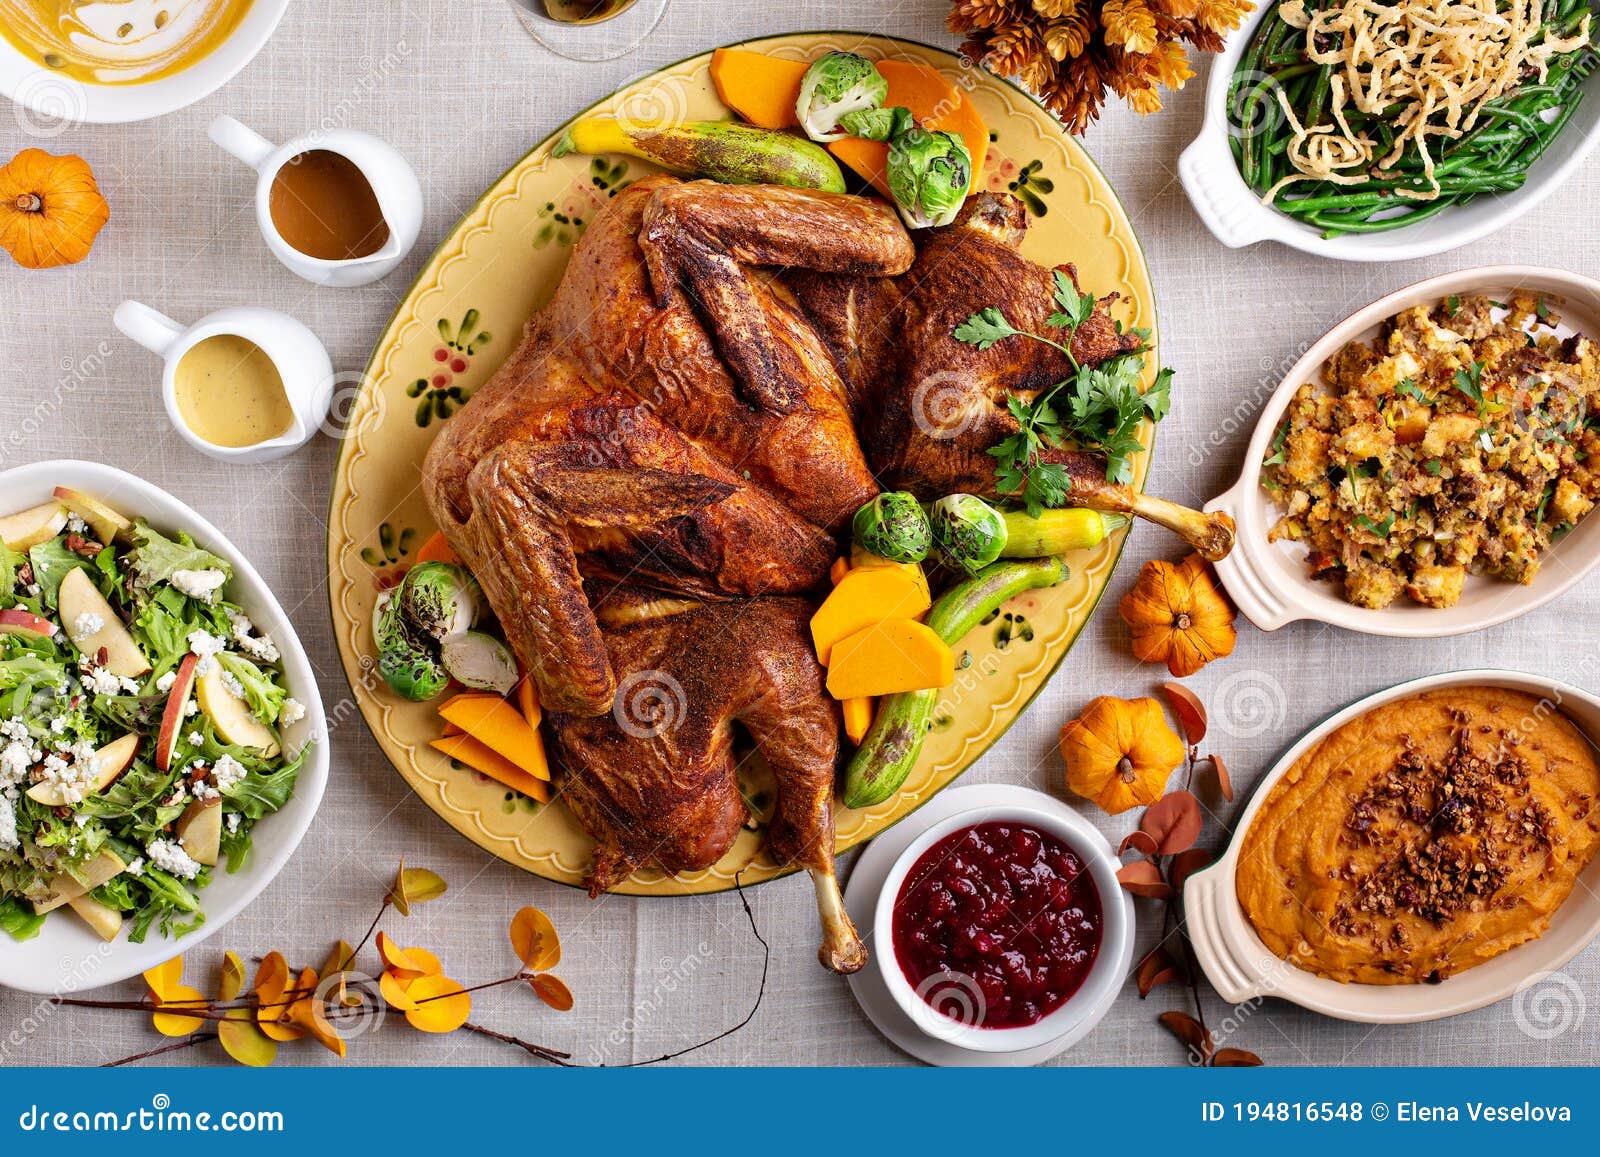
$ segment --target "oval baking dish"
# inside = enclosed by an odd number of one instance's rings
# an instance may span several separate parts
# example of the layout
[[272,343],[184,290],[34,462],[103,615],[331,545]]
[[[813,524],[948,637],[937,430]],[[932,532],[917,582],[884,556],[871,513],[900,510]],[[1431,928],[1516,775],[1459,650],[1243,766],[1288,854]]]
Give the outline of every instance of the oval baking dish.
[[1587,517],[1546,552],[1546,560],[1559,555],[1560,565],[1546,565],[1528,585],[1473,575],[1456,605],[1437,609],[1399,600],[1379,610],[1364,608],[1345,602],[1337,585],[1311,577],[1302,544],[1286,541],[1268,543],[1267,534],[1277,520],[1276,505],[1260,484],[1261,464],[1296,390],[1349,341],[1369,338],[1383,322],[1407,308],[1480,292],[1493,298],[1523,288],[1559,301],[1564,333],[1574,329],[1600,340],[1600,281],[1559,269],[1524,266],[1477,267],[1437,276],[1396,291],[1368,305],[1332,328],[1299,359],[1264,405],[1236,485],[1206,505],[1206,511],[1224,510],[1234,518],[1238,534],[1235,548],[1215,569],[1239,610],[1259,628],[1270,631],[1304,618],[1366,633],[1409,638],[1438,638],[1479,630],[1511,619],[1549,602],[1577,583],[1600,561],[1600,518]]
[[1255,933],[1237,897],[1236,870],[1245,835],[1273,787],[1304,754],[1345,723],[1379,706],[1426,691],[1461,686],[1489,686],[1524,692],[1559,707],[1592,743],[1600,744],[1600,698],[1573,685],[1530,674],[1501,670],[1468,670],[1414,679],[1361,699],[1316,726],[1285,752],[1262,780],[1236,824],[1228,850],[1216,864],[1190,877],[1184,886],[1184,907],[1196,959],[1222,998],[1235,1004],[1270,995],[1336,1018],[1369,1023],[1406,1023],[1444,1018],[1477,1009],[1512,995],[1531,977],[1559,969],[1585,947],[1600,930],[1600,857],[1591,862],[1578,878],[1579,885],[1556,912],[1545,934],[1435,984],[1376,985],[1340,982],[1315,975],[1275,956]]
[[1197,214],[1219,241],[1233,249],[1269,239],[1308,253],[1345,261],[1399,261],[1442,253],[1484,237],[1533,209],[1576,171],[1600,138],[1600,101],[1593,96],[1600,79],[1592,76],[1584,84],[1585,99],[1531,170],[1522,188],[1503,194],[1481,196],[1465,205],[1452,207],[1431,219],[1387,232],[1322,237],[1321,232],[1261,202],[1240,174],[1230,146],[1230,136],[1240,130],[1230,119],[1229,90],[1234,74],[1260,20],[1273,9],[1270,2],[1228,38],[1223,51],[1211,62],[1201,130],[1179,159],[1179,177]]

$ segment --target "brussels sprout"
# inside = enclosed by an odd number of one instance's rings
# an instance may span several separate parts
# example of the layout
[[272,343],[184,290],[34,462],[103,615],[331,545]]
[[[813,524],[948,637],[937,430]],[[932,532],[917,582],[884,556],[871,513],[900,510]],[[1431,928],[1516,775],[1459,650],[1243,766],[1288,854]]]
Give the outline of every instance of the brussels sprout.
[[851,524],[855,541],[867,551],[895,562],[906,563],[920,562],[927,555],[931,542],[928,518],[917,500],[909,493],[897,491],[882,493],[857,511]]
[[909,109],[899,106],[854,111],[841,116],[839,126],[852,136],[879,141],[887,141],[916,124]]
[[948,225],[953,221],[965,200],[972,178],[972,159],[961,137],[947,132],[928,130],[913,126],[897,134],[890,142],[887,169],[888,183],[901,215],[908,227],[913,229]]
[[479,617],[480,591],[478,585],[468,572],[455,564],[431,561],[419,564],[408,571],[398,590],[397,600],[407,628],[412,634],[441,641],[470,629]]
[[1003,515],[981,499],[969,494],[960,493],[943,497],[931,505],[930,518],[932,536],[943,557],[953,566],[971,574],[996,561],[1001,555],[1007,541],[1007,525]]
[[477,631],[467,631],[443,641],[441,648],[441,661],[448,673],[464,685],[477,690],[493,691],[502,695],[509,694],[515,687],[520,675],[516,661],[508,647],[496,637]]
[[875,108],[881,105],[887,94],[887,83],[872,62],[856,54],[836,51],[828,53],[814,61],[804,74],[796,106],[797,118],[808,135],[815,141],[824,142],[840,139],[850,134],[840,127],[840,118],[847,114]]
[[408,699],[419,701],[430,699],[438,695],[449,685],[450,675],[432,655],[422,649],[396,648],[382,652],[377,667],[381,676],[394,691]]
[[388,650],[412,647],[393,590],[384,590],[377,596],[372,614],[372,629],[376,646],[380,653]]

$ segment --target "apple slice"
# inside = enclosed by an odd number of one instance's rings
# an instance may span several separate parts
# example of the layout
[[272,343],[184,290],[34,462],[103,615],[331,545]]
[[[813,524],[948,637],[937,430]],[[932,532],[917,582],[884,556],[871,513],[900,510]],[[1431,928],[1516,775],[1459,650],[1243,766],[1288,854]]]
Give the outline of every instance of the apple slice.
[[123,918],[120,912],[86,895],[82,895],[67,901],[68,906],[80,917],[106,942],[114,941],[122,930]]
[[68,487],[55,487],[54,494],[71,512],[76,514],[88,524],[101,544],[108,544],[131,529],[132,523],[125,517],[93,496]]
[[169,770],[173,753],[186,720],[186,706],[194,686],[199,659],[198,655],[191,653],[184,656],[176,670],[173,684],[169,690],[158,736],[155,759],[158,769],[165,771]]
[[96,858],[88,863],[84,869],[85,880],[81,883],[65,873],[54,877],[43,892],[32,898],[35,913],[42,915],[71,902],[105,883],[125,870],[126,864],[112,852],[102,850]]
[[194,800],[175,822],[174,832],[183,848],[191,858],[202,865],[213,866],[217,863],[220,853],[223,811],[220,797],[209,800]]
[[55,627],[50,621],[20,608],[0,610],[0,634],[23,634],[46,638],[53,638]]
[[0,518],[0,539],[12,550],[21,552],[55,537],[67,523],[68,509],[59,501],[52,501]]
[[245,701],[235,696],[226,684],[223,671],[219,663],[197,678],[197,698],[201,708],[211,720],[218,734],[228,744],[260,750],[267,757],[278,754],[279,746],[271,731],[252,715]]
[[[117,780],[132,763],[140,744],[139,733],[128,733],[99,748],[94,754],[97,767],[96,780],[92,788],[93,792],[103,791]],[[27,796],[48,807],[58,807],[71,803],[61,791],[60,785],[52,783],[41,783],[28,788]]]
[[[142,676],[151,670],[150,664],[111,606],[102,595],[84,568],[76,567],[67,573],[60,586],[58,603],[62,624],[80,652],[94,659],[103,647],[107,656],[104,666],[115,675],[133,678]],[[74,634],[74,625],[85,615],[99,619],[102,625],[99,630],[80,637]]]

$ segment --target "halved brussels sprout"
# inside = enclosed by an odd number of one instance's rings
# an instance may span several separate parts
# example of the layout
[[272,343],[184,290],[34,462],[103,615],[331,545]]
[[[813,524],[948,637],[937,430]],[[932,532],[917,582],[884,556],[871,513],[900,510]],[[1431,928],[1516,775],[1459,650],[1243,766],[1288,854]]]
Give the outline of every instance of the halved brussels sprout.
[[441,661],[448,673],[464,685],[477,690],[493,691],[502,695],[509,694],[515,687],[520,677],[519,669],[511,650],[498,639],[483,632],[467,631],[445,640],[441,647]]
[[944,559],[952,566],[971,574],[996,561],[1006,546],[1008,535],[1005,517],[982,499],[970,494],[958,493],[941,498],[933,503],[929,513],[932,537]]
[[868,552],[895,562],[906,563],[921,562],[926,556],[931,544],[928,517],[913,495],[902,491],[880,493],[857,511],[852,521],[852,531],[855,541]]
[[847,114],[877,108],[887,96],[887,82],[872,62],[856,54],[836,51],[825,54],[810,65],[803,77],[796,106],[796,115],[802,127],[814,141],[825,142],[840,139],[850,134],[840,126],[840,119]]
[[968,193],[972,178],[972,161],[965,144],[956,134],[913,126],[895,135],[890,143],[887,170],[887,179],[898,209],[907,226],[913,229],[948,225],[954,220]]
[[415,634],[441,641],[470,629],[478,619],[481,601],[478,583],[464,568],[450,563],[431,561],[419,564],[408,571],[398,590],[397,600],[407,628]]

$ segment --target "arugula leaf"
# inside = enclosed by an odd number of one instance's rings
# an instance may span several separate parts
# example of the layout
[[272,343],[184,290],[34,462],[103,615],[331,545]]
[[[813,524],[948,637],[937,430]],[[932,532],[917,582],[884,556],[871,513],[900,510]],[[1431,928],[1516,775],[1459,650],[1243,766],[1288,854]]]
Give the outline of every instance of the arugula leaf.
[[987,350],[997,342],[1007,337],[1015,336],[1019,333],[1009,323],[1000,309],[992,306],[972,315],[952,332],[957,340],[976,346],[981,350]]
[[287,803],[293,792],[296,779],[308,748],[304,748],[292,761],[276,772],[269,774],[250,774],[238,780],[233,786],[223,789],[222,793],[232,806],[247,818],[253,820],[280,809]]

